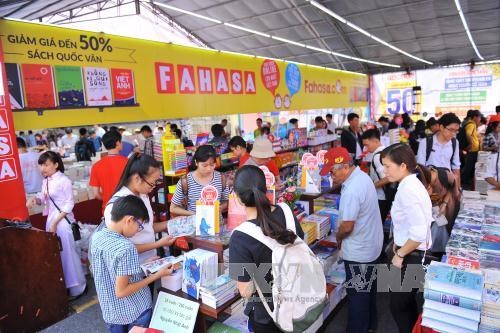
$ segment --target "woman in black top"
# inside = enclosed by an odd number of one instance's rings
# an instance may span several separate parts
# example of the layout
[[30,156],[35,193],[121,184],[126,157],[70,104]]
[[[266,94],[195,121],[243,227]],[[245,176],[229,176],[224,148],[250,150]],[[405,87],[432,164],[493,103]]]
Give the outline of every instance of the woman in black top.
[[[267,246],[248,235],[239,231],[235,230],[231,237],[229,247],[229,272],[232,279],[236,280],[240,294],[249,300],[244,313],[249,316],[250,322],[255,333],[266,332],[264,333],[280,332],[262,304],[255,290],[254,283],[258,284],[264,295],[268,300],[269,308],[273,310],[271,287],[271,283],[273,279],[271,272],[272,252]],[[248,221],[261,227],[263,233],[281,244],[293,244],[297,236],[303,238],[304,234],[298,222],[294,217],[297,234],[290,230],[286,230],[286,220],[283,210],[278,206],[272,206],[266,196],[266,183],[263,171],[256,166],[248,165],[237,170],[234,181],[234,191],[241,202],[245,207]]]

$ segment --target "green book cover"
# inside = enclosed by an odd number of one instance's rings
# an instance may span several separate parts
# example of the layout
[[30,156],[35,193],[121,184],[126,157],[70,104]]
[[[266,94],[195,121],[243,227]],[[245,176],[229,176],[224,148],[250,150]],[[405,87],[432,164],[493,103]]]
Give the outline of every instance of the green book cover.
[[85,101],[82,72],[81,68],[76,66],[55,66],[55,71],[56,85],[58,94],[59,104],[62,107],[81,107],[85,105]]

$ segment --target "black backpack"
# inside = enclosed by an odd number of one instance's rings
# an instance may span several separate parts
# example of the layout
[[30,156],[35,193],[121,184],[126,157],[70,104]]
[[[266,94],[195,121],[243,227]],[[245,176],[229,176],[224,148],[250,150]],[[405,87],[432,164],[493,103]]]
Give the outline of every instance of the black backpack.
[[[433,135],[426,137],[426,158],[425,162],[427,163],[428,160],[432,151],[433,143]],[[457,144],[457,138],[452,138],[452,155],[450,159],[450,171],[453,164],[453,158],[455,155]]]
[[470,146],[470,142],[466,134],[465,128],[469,121],[466,121],[460,128],[459,132],[457,135],[456,140],[458,141],[460,150],[461,151],[468,150],[466,149]]
[[75,145],[75,153],[77,161],[91,161],[92,151],[92,149],[88,146],[94,144],[89,141],[90,140],[84,139],[80,139]]

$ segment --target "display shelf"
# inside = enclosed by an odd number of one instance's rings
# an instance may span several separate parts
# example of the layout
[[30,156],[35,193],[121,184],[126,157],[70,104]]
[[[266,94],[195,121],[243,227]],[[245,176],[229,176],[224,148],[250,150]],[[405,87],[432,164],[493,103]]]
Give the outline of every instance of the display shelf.
[[285,150],[273,151],[277,154],[285,153],[288,152],[292,152],[297,151],[301,149],[306,149],[308,148],[307,144],[306,146],[300,146],[291,148],[283,149]]

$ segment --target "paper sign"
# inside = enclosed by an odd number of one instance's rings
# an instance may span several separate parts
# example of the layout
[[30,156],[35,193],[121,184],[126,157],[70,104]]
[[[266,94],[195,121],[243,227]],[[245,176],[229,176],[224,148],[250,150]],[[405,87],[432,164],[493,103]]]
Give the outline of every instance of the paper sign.
[[196,319],[199,307],[199,303],[187,300],[177,296],[164,292],[160,292],[157,299],[150,324],[150,327],[171,333],[189,333],[193,332]]
[[305,153],[304,153],[301,159],[301,163],[299,164],[304,165],[305,165],[305,162],[308,157],[315,156],[312,154],[307,152]]
[[327,151],[328,150],[321,150],[317,152],[316,156],[319,162],[319,164],[324,164],[324,156],[326,155]]
[[318,168],[318,161],[317,157],[313,156],[310,156],[306,158],[305,163],[305,167],[308,169],[313,170]]
[[218,193],[217,189],[213,186],[212,185],[208,185],[203,188],[201,192],[200,199],[204,204],[208,205],[212,205],[218,198]]

